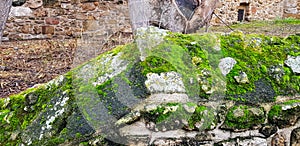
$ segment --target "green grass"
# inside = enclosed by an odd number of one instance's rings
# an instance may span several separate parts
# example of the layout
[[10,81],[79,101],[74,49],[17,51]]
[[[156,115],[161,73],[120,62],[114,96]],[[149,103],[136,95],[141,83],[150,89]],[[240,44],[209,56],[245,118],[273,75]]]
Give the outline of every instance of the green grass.
[[274,20],[274,23],[277,24],[300,24],[300,19],[291,18],[288,18],[284,19],[278,19]]
[[[299,33],[299,31],[300,19],[288,18],[284,19],[277,19],[270,21],[259,21],[243,22],[235,24],[231,24],[230,27],[235,31],[241,31],[247,34],[252,33],[268,35],[276,36],[280,36],[284,37],[289,35],[292,34]],[[209,29],[209,32],[225,32],[227,33],[231,31],[227,26],[214,26]],[[204,30],[205,29],[201,29],[198,31],[203,32]]]

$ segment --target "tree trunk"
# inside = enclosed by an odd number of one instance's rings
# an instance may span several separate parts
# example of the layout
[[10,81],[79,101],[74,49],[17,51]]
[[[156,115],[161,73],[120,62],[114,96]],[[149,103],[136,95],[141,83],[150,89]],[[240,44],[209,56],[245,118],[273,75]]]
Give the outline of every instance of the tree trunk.
[[134,32],[138,27],[144,27],[149,25],[153,25],[162,28],[170,30],[176,32],[191,33],[196,32],[199,28],[209,24],[210,20],[218,2],[218,0],[129,0],[129,7],[132,27]]
[[0,42],[1,44],[3,32],[6,24],[7,19],[9,15],[10,10],[12,5],[12,0],[0,0]]

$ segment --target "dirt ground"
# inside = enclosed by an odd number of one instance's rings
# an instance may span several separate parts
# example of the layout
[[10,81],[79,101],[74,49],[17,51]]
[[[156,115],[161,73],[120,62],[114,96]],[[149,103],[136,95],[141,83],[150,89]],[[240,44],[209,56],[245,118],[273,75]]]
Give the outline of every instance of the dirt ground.
[[[87,52],[84,46],[88,47],[92,46],[89,44],[85,44],[84,41],[80,41],[77,39],[57,40],[59,39],[45,40],[18,41],[4,42],[0,43],[0,99],[10,95],[18,93],[37,84],[45,83],[58,76],[65,73],[78,64],[87,60],[88,59],[106,51],[117,45],[126,43],[132,40],[132,35],[127,35],[121,42],[115,40],[122,38],[120,35],[116,35],[115,38],[111,38],[109,42],[101,46],[99,51],[89,51],[94,54],[88,58],[77,54],[83,54]],[[300,24],[294,24],[276,25],[264,24],[258,23],[260,24],[248,24],[237,26],[231,26],[236,30],[240,30],[246,33],[263,33],[263,34],[280,36],[284,37],[291,34],[300,33]],[[223,26],[221,27],[211,27],[208,32],[230,32],[229,28]],[[84,60],[74,61],[74,58],[85,58]],[[93,48],[99,48],[97,45]]]
[[[75,39],[66,39],[62,40],[58,39],[17,41],[3,42],[0,45],[0,98],[4,98],[10,95],[18,93],[37,84],[45,83],[58,76],[65,73],[74,67],[102,53],[112,49],[117,45],[125,44],[132,40],[132,34],[123,34],[117,33],[111,37],[109,41],[105,41],[105,43],[98,43],[101,41],[90,41],[91,38],[86,38],[89,40]],[[122,40],[119,39],[121,36]]]

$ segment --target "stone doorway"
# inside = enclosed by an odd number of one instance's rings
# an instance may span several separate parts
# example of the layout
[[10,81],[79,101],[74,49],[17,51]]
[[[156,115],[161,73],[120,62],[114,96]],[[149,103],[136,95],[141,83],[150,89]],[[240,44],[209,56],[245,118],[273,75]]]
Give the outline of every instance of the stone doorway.
[[240,6],[238,8],[238,21],[242,22],[245,21],[249,21],[248,17],[250,13],[249,12],[249,7],[250,3],[240,3]]

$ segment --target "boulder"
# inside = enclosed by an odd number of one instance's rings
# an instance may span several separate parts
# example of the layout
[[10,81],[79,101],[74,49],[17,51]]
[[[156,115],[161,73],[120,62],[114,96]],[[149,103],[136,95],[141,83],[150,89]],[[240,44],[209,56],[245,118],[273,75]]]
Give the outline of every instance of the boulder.
[[[244,60],[240,59],[245,57],[239,54],[245,50],[251,50],[240,37],[244,38],[243,34],[232,34],[213,37],[221,41],[220,51],[212,50],[219,41],[212,41],[209,34],[192,34],[188,35],[168,32],[157,28],[142,28],[142,37],[151,41],[141,41],[137,46],[138,41],[125,45],[119,46],[92,59],[74,68],[66,74],[61,75],[47,83],[34,86],[21,93],[0,100],[0,145],[72,145],[76,146],[89,145],[166,145],[170,144],[187,145],[210,145],[225,144],[256,145],[260,143],[264,145],[276,131],[276,126],[280,128],[279,132],[296,125],[299,117],[299,98],[297,94],[293,94],[293,100],[288,97],[281,97],[285,101],[281,103],[274,103],[277,101],[258,100],[265,98],[263,94],[268,94],[268,98],[275,99],[281,89],[291,93],[299,93],[298,83],[299,75],[284,70],[292,82],[288,83],[289,88],[284,88],[287,84],[278,82],[269,74],[251,59],[261,58],[261,63],[268,63],[267,67],[276,65],[279,61],[271,57],[277,57],[281,60],[286,59],[277,56],[269,55],[270,50],[252,52],[249,57]],[[230,71],[224,76],[218,68],[218,63],[228,56],[235,60],[235,65],[229,64]],[[238,76],[241,71],[247,72],[249,82],[245,84],[238,84],[233,76]],[[145,60],[141,60],[141,51],[139,46],[144,44],[152,47],[145,47],[144,53]],[[216,88],[209,93],[204,92],[202,84]],[[227,82],[221,86],[216,86],[217,80],[214,79],[222,79]],[[269,83],[265,85],[261,78],[265,78]],[[266,106],[271,108],[261,108],[262,101]],[[255,103],[249,102],[254,98],[258,98]],[[268,37],[264,36],[260,39],[264,42]],[[237,91],[244,91],[247,98],[242,93]],[[270,49],[273,47],[266,47],[262,49]],[[236,50],[242,46],[246,48]],[[280,54],[287,51],[280,50]],[[48,32],[42,29],[42,33]],[[268,93],[272,88],[272,94]]]

